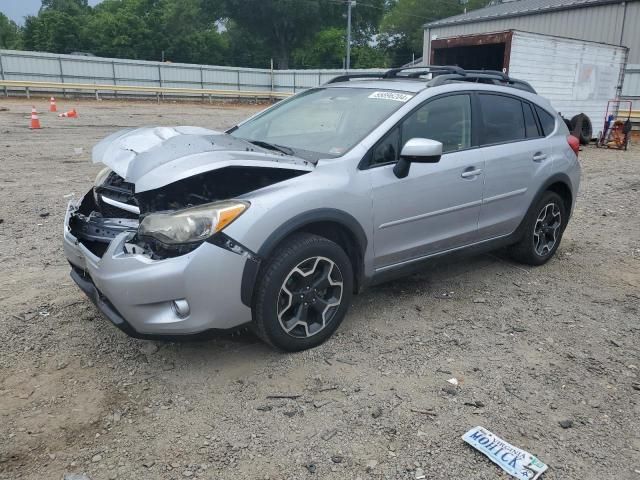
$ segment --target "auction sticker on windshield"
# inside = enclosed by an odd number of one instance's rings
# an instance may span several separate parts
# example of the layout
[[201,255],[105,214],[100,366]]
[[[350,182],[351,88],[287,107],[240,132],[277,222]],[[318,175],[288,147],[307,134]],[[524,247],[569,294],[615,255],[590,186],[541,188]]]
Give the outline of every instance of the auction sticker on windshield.
[[404,93],[384,91],[377,91],[373,93],[367,98],[377,99],[398,101],[404,103],[411,99],[413,95],[408,94]]
[[485,455],[509,474],[521,480],[533,480],[537,479],[547,470],[548,466],[529,453],[514,446],[503,440],[491,432],[479,426],[473,428],[463,435],[462,439],[476,449]]

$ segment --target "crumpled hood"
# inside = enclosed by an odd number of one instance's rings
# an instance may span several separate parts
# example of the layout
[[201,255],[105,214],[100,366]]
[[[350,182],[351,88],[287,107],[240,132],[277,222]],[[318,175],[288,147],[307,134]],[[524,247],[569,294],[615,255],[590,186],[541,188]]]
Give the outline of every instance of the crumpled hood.
[[92,157],[93,163],[101,163],[110,168],[128,182],[135,184],[136,193],[157,188],[194,175],[220,168],[231,166],[245,166],[281,168],[310,171],[314,168],[313,164],[300,158],[271,152],[224,133],[199,127],[185,126],[176,127],[150,127],[123,130],[108,136],[93,148]]

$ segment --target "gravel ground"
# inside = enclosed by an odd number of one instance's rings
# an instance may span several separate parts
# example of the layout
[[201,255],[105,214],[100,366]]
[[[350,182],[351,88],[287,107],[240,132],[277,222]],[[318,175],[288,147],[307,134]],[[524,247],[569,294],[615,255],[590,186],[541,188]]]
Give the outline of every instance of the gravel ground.
[[[85,473],[92,479],[232,479],[355,478],[426,479],[478,479],[511,478],[460,440],[463,432],[480,424],[551,465],[544,479],[640,479],[640,221],[639,217],[640,151],[618,152],[587,148],[581,153],[584,175],[578,206],[555,259],[540,269],[515,265],[499,252],[437,266],[408,278],[371,289],[355,298],[352,309],[336,336],[318,349],[296,354],[274,353],[249,334],[187,343],[148,342],[128,338],[102,318],[70,280],[61,245],[62,223],[68,195],[85,193],[100,167],[88,162],[91,145],[111,132],[127,126],[191,124],[214,128],[229,126],[260,108],[255,106],[59,100],[59,111],[77,106],[80,119],[59,119],[48,113],[41,114],[42,131],[29,131],[29,104],[26,100],[0,100],[0,146],[0,441],[0,479],[60,479],[64,473]],[[34,100],[42,112],[48,107],[46,100]],[[459,380],[457,388],[446,382],[453,376]]]

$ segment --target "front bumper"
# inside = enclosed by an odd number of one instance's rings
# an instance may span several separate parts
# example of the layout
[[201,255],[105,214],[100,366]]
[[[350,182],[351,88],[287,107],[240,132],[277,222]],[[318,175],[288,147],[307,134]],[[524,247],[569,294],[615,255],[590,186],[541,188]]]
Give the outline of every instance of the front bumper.
[[[210,330],[230,329],[251,321],[251,309],[241,302],[241,287],[243,271],[247,261],[252,261],[243,256],[206,242],[192,252],[182,256],[160,260],[153,260],[144,255],[127,253],[123,245],[132,237],[132,232],[124,232],[113,238],[102,258],[95,255],[72,234],[69,227],[69,219],[78,206],[72,201],[66,212],[64,230],[64,252],[72,267],[72,278],[97,306],[103,314],[117,326],[132,336],[166,336],[195,334]],[[175,301],[186,301],[189,307],[187,315],[179,315],[174,305]]]

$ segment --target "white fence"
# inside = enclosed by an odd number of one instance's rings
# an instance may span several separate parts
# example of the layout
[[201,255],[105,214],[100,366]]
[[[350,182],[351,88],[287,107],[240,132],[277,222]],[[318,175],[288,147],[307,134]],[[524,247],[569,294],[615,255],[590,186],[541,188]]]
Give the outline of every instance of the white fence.
[[[37,52],[6,50],[0,50],[0,80],[15,81],[50,82],[104,85],[123,85],[168,88],[180,88],[237,91],[277,92],[292,93],[322,84],[339,75],[344,74],[345,70],[278,70],[171,63],[52,54]],[[357,70],[357,72],[374,72],[385,71],[380,69]],[[103,92],[109,88],[101,88]]]

